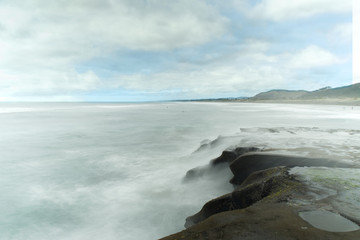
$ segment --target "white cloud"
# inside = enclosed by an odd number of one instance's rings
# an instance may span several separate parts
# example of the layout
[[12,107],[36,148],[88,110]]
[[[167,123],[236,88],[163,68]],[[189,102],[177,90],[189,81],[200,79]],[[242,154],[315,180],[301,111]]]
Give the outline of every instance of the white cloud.
[[[201,1],[182,0],[178,1],[154,0],[143,1],[125,0],[115,1],[93,0],[87,1],[83,0],[67,1],[62,0],[54,1],[39,0],[35,1],[28,1],[29,5],[23,5],[15,0],[11,2],[14,7],[3,7],[1,13],[5,23],[5,29],[10,29],[13,37],[27,38],[42,43],[53,44],[47,46],[53,48],[66,46],[66,50],[73,51],[84,45],[89,48],[105,47],[112,48],[122,47],[145,50],[163,50],[200,44],[224,33],[226,26],[226,19],[217,13],[215,9]],[[37,9],[31,12],[27,9],[32,7]]]
[[[77,65],[97,57],[105,59],[108,54],[119,53],[121,59],[121,50],[128,49],[143,51],[171,51],[175,49],[191,47],[210,42],[226,34],[229,19],[219,14],[218,10],[228,11],[222,2],[209,0],[180,0],[176,1],[160,0],[65,0],[50,1],[44,0],[0,0],[0,97],[8,99],[17,99],[22,96],[24,100],[32,98],[37,99],[74,99],[70,96],[79,92],[99,89],[120,88],[149,92],[165,91],[172,92],[180,91],[207,96],[220,92],[228,93],[247,88],[249,96],[260,89],[277,88],[296,79],[294,72],[298,69],[308,69],[340,63],[340,59],[330,52],[317,46],[311,46],[293,53],[281,54],[268,54],[271,45],[267,42],[251,39],[246,41],[240,46],[231,46],[242,38],[234,35],[230,46],[218,46],[225,49],[199,50],[194,54],[205,53],[201,58],[201,63],[192,64],[193,59],[180,63],[172,69],[158,69],[158,73],[125,75],[120,72],[115,78],[105,79],[92,71],[80,73],[76,69]],[[315,0],[297,0],[291,1],[265,0],[252,7],[245,1],[236,1],[238,8],[248,12],[252,17],[270,19],[275,21],[306,17],[327,12],[349,12],[349,1]],[[338,25],[333,32],[347,38],[349,25]],[[250,33],[247,25],[234,34]],[[262,28],[255,24],[250,30],[257,31]]]
[[7,96],[3,97],[0,98],[1,101],[12,102],[58,102],[77,102],[82,101],[82,99],[74,96],[72,95],[50,95],[46,96],[28,95],[23,95],[20,97],[16,97],[12,96],[8,97]]
[[329,31],[327,35],[330,42],[334,43],[351,44],[352,40],[352,36],[353,26],[351,22],[347,22],[349,23],[341,23],[337,24]]
[[149,92],[175,90],[187,92],[187,97],[208,97],[217,93],[227,93],[232,94],[242,89],[247,91],[241,94],[250,95],[255,93],[260,89],[264,89],[282,86],[288,79],[292,72],[287,69],[282,69],[277,66],[280,60],[278,56],[267,55],[266,52],[269,47],[268,43],[251,39],[247,41],[234,52],[214,58],[206,64],[199,65],[191,64],[179,64],[176,69],[150,75],[141,74],[127,75],[120,75],[112,80],[112,87],[134,90],[141,90]]
[[186,96],[191,98],[200,97],[207,97],[221,93],[233,94],[241,90],[246,92],[241,93],[250,96],[255,93],[260,89],[265,89],[280,86],[287,80],[286,75],[288,73],[270,66],[251,66],[237,67],[233,65],[231,66],[220,66],[198,69],[190,71],[171,71],[150,75],[139,74],[124,76],[118,76],[114,81],[113,86],[123,88],[130,90],[150,92],[171,91],[187,92]]
[[318,14],[329,13],[340,13],[347,12],[351,13],[352,9],[352,0],[291,0],[263,0],[255,5],[252,10],[248,12],[248,15],[254,18],[267,19],[275,21],[280,21],[292,19],[297,19],[310,17]]
[[91,71],[83,73],[79,73],[74,70],[70,71],[66,70],[62,71],[55,71],[43,69],[41,70],[37,70],[30,73],[19,73],[13,74],[0,71],[0,92],[2,97],[6,97],[28,95],[40,95],[62,94],[77,91],[81,91],[94,90],[101,85],[100,79]]
[[243,95],[252,95],[262,90],[269,89],[299,86],[296,70],[312,69],[342,63],[343,61],[330,52],[317,46],[309,46],[299,51],[290,53],[272,54],[267,53],[271,46],[269,43],[252,39],[244,42],[237,51],[224,56],[218,56],[218,59],[213,59],[209,63],[199,66],[192,64],[184,64],[180,65],[175,69],[156,74],[148,75],[143,74],[125,75],[118,75],[112,82],[112,87],[117,87],[131,90],[152,92],[176,90],[180,91],[185,90],[189,97],[207,97],[212,96],[217,93],[234,94],[240,89],[244,90]]
[[100,84],[100,79],[92,72],[80,74],[74,70],[76,64],[120,50],[125,49],[152,51],[160,51],[192,46],[205,43],[219,37],[226,31],[227,19],[221,16],[213,7],[206,4],[205,0],[196,1],[186,0],[175,1],[157,0],[142,1],[138,0],[120,0],[116,1],[108,0],[59,0],[55,1],[41,0],[9,0],[0,2],[0,95],[8,93],[18,94],[31,92],[40,94],[66,91],[91,90]]
[[360,63],[360,2],[355,0],[354,0],[353,13],[353,29],[352,34],[353,32],[352,39],[352,54],[353,52],[352,61],[353,79],[353,83],[360,83],[360,67],[359,69]]
[[340,59],[330,52],[319,47],[314,45],[311,45],[294,54],[290,57],[288,62],[288,66],[292,68],[312,68],[328,66],[341,63],[345,61],[341,59]]

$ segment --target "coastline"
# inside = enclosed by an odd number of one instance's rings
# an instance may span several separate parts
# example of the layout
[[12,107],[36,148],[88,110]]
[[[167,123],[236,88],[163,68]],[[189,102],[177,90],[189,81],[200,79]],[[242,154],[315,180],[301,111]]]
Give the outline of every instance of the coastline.
[[295,90],[275,89],[265,92],[260,92],[254,96],[248,97],[237,97],[210,99],[200,99],[194,101],[231,102],[240,102],[263,103],[273,103],[296,104],[307,104],[330,105],[341,105],[360,106],[360,83],[356,84],[335,88],[327,87],[323,88],[313,91],[299,90]]
[[[360,237],[360,193],[356,190],[360,187],[358,183],[360,179],[360,170],[359,166],[340,163],[325,159],[317,159],[295,156],[289,156],[273,154],[250,147],[242,147],[232,150],[225,150],[222,155],[210,162],[208,168],[214,170],[229,166],[234,175],[232,182],[234,191],[209,201],[203,207],[198,213],[186,219],[185,230],[160,239],[167,240],[186,239],[191,240],[220,239],[224,240],[243,239],[334,239],[356,239]],[[186,174],[185,179],[192,180],[198,176],[196,168],[189,171],[192,175]],[[353,201],[347,200],[342,196],[348,196],[350,193],[353,197]],[[321,216],[320,224],[315,216],[310,214]],[[239,181],[234,181],[235,176],[240,176]],[[307,214],[312,216],[307,218],[303,216]],[[207,174],[202,169],[200,174]]]
[[334,105],[353,106],[360,106],[360,98],[359,100],[347,99],[323,99],[301,100],[294,100],[290,99],[286,100],[254,100],[250,98],[248,99],[229,99],[223,98],[225,99],[209,99],[193,100],[179,101],[182,102],[216,102],[237,103],[256,103],[283,104],[294,104],[315,105]]
[[310,100],[247,100],[239,101],[237,102],[242,102],[247,103],[245,102],[254,103],[269,103],[288,104],[300,104],[319,105],[335,105],[354,106],[360,106],[360,100],[346,99],[312,99]]

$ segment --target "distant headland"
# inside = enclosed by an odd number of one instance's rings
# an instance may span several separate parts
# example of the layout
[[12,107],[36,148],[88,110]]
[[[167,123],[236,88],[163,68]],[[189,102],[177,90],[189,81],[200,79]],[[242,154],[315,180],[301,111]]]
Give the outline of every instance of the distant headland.
[[215,99],[209,99],[189,100],[192,101],[207,101],[230,102],[248,102],[271,103],[290,103],[313,104],[326,104],[349,105],[360,105],[360,83],[334,88],[329,87],[325,87],[314,91],[298,90],[294,90],[276,89],[264,92],[259,93],[252,97],[219,98]]

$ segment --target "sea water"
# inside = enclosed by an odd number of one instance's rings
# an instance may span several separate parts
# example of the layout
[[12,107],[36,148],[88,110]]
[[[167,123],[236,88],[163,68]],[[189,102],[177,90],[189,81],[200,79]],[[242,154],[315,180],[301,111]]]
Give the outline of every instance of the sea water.
[[339,106],[260,104],[236,103],[190,103],[172,102],[168,103],[115,104],[107,103],[0,103],[0,239],[9,240],[64,240],[139,240],[156,239],[181,230],[186,217],[199,211],[206,201],[231,191],[232,187],[228,182],[232,174],[228,171],[190,181],[182,181],[188,169],[207,164],[210,160],[220,155],[225,148],[237,146],[255,146],[281,153],[318,157],[326,157],[341,161],[359,163],[360,147],[360,107]]

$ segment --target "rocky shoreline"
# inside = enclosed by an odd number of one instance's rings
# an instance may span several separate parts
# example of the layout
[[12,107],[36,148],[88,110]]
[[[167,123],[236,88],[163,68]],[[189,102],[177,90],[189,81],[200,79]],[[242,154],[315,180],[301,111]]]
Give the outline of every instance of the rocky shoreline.
[[325,159],[272,154],[265,150],[254,147],[239,147],[234,149],[224,151],[221,156],[211,161],[208,166],[192,169],[185,176],[184,181],[189,181],[229,166],[234,176],[230,183],[234,185],[234,191],[207,202],[199,212],[187,218],[184,226],[188,229],[161,239],[164,240],[187,239],[221,239],[225,240],[248,239],[360,239],[360,193],[358,193],[360,176],[360,169],[353,165]]

